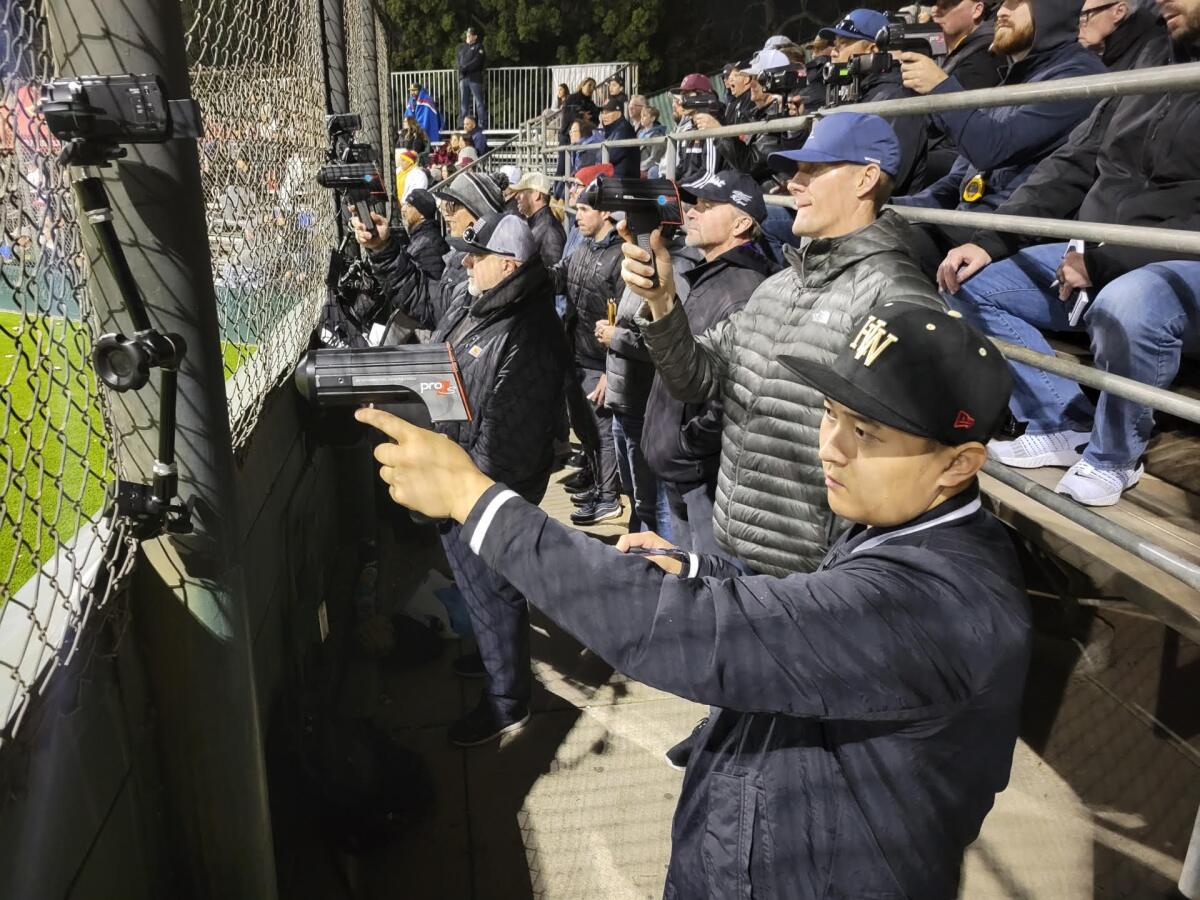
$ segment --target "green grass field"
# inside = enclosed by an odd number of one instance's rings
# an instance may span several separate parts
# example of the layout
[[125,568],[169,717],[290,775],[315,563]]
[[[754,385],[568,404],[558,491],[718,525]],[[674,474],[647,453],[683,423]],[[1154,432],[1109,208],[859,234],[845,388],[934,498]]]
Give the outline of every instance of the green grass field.
[[[107,479],[103,425],[96,396],[97,386],[86,352],[89,345],[85,326],[75,320],[44,316],[29,322],[16,312],[0,311],[0,509],[0,605],[57,552],[59,543],[70,538],[103,507]],[[257,346],[221,342],[226,379],[255,351]]]
[[0,460],[0,484],[3,518],[0,522],[0,597],[6,599],[56,553],[60,542],[74,535],[82,523],[102,509],[106,481],[104,428],[95,396],[96,386],[90,364],[85,358],[88,345],[86,330],[80,322],[58,317],[42,317],[28,322],[17,312],[0,312]]

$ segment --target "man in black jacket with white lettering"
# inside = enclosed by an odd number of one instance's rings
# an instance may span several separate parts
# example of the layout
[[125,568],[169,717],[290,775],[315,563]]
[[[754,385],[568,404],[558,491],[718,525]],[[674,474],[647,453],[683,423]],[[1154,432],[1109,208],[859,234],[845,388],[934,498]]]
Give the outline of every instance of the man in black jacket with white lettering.
[[986,459],[985,440],[1006,425],[1010,376],[1002,355],[978,332],[945,312],[890,302],[855,323],[832,363],[784,359],[794,378],[825,396],[819,451],[831,507],[855,524],[810,575],[746,576],[716,558],[681,554],[653,534],[627,535],[613,548],[565,526],[478,472],[455,446],[375,409],[356,414],[394,439],[375,451],[393,500],[422,512],[460,520],[466,546],[525,592],[547,615],[620,671],[653,686],[716,708],[695,741],[675,813],[664,900],[703,898],[908,898],[951,900],[957,896],[962,857],[1009,777],[1030,646],[1029,611],[1015,549],[1005,527],[982,508],[976,475]]

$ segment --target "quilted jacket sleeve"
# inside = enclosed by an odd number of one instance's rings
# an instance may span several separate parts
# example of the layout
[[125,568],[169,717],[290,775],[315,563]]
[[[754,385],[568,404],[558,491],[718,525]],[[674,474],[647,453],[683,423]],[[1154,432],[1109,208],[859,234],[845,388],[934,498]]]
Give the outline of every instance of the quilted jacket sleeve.
[[719,323],[698,337],[693,336],[682,304],[677,301],[668,315],[652,322],[644,320],[639,321],[650,356],[672,396],[683,402],[698,403],[717,398],[734,342],[737,314]]

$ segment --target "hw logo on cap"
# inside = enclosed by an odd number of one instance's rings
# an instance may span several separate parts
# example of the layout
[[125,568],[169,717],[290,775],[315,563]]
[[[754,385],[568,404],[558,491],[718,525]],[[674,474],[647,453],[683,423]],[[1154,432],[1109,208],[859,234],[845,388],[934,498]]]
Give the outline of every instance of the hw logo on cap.
[[850,346],[855,352],[855,359],[863,362],[864,366],[869,367],[889,348],[899,341],[899,337],[886,331],[887,322],[873,316],[869,316]]

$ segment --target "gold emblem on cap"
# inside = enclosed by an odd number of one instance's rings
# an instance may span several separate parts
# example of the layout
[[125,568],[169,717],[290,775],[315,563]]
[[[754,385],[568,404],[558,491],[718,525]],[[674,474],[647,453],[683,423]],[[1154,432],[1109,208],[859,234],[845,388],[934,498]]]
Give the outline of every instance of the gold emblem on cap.
[[899,337],[886,331],[887,322],[870,315],[857,335],[851,343],[849,347],[855,351],[855,359],[863,361],[865,356],[864,366],[869,367],[890,347],[899,341]]

